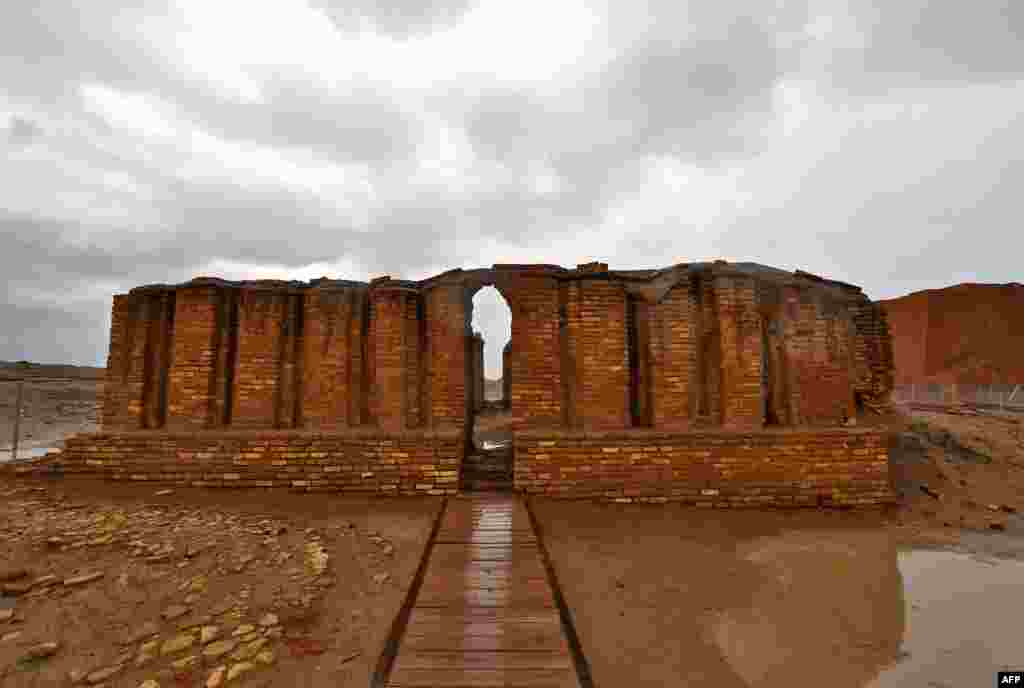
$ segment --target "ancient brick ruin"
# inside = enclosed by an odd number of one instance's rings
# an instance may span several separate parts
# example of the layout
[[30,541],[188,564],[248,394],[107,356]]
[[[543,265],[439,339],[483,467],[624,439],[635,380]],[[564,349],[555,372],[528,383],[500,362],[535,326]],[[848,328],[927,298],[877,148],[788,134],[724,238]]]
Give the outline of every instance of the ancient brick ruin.
[[471,329],[473,295],[486,284],[498,289],[512,309],[511,340],[503,353],[505,390],[514,434],[514,488],[531,493],[616,500],[685,501],[702,504],[775,504],[874,503],[891,499],[883,432],[851,422],[861,408],[882,406],[892,386],[891,344],[883,313],[856,286],[753,264],[716,262],[617,272],[598,262],[567,269],[552,265],[496,265],[489,269],[453,270],[419,282],[380,277],[367,283],[340,280],[231,282],[203,277],[181,285],[148,285],[114,297],[102,432],[70,439],[59,465],[64,474],[97,474],[123,479],[185,484],[286,486],[301,489],[443,494],[455,493],[473,419],[483,397],[483,341]]

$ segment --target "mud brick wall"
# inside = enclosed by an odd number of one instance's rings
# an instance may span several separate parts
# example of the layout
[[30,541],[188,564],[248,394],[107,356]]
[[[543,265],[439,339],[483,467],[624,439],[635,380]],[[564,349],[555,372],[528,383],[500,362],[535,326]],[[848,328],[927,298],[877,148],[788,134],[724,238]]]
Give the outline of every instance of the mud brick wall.
[[762,344],[760,317],[757,311],[755,284],[750,277],[728,276],[714,278],[721,353],[721,425],[728,428],[748,428],[761,427],[763,419],[761,368]]
[[289,313],[287,295],[270,291],[244,289],[239,293],[237,358],[234,362],[234,386],[231,411],[231,425],[240,428],[278,428],[281,415],[280,398],[283,381],[280,374],[284,356],[286,332]]
[[700,387],[697,351],[700,341],[698,335],[697,303],[689,284],[685,283],[671,289],[663,299],[648,308],[650,333],[649,344],[651,367],[651,414],[653,427],[667,430],[688,428],[698,406]]
[[404,424],[403,412],[405,399],[404,376],[405,372],[404,311],[404,292],[399,290],[373,290],[370,295],[371,307],[370,335],[372,342],[373,361],[370,400],[371,415],[378,427],[389,430],[400,430]]
[[222,295],[216,287],[191,287],[177,290],[175,300],[173,356],[169,377],[167,427],[181,429],[197,429],[218,424],[221,420],[215,412],[214,403],[216,395],[219,320],[223,319]]
[[424,392],[426,373],[426,362],[424,358],[426,335],[426,324],[423,318],[424,313],[421,297],[415,293],[406,293],[403,303],[403,337],[402,341],[403,353],[403,370],[405,389],[403,416],[406,428],[414,429],[422,427],[424,423]]
[[507,277],[501,290],[512,312],[510,352],[505,370],[510,379],[511,420],[513,428],[545,426],[559,426],[563,424],[561,353],[559,314],[559,285],[554,277],[541,271],[535,272],[523,271]]
[[795,425],[835,425],[851,414],[853,399],[854,332],[852,320],[826,299],[804,289],[788,288],[784,290],[783,326],[790,422]]
[[485,393],[484,372],[484,341],[482,337],[479,333],[475,333],[471,339],[472,365],[473,397],[473,407],[475,411],[479,411],[483,407]]
[[427,324],[427,345],[426,356],[428,368],[428,378],[427,401],[430,414],[430,427],[437,429],[446,428],[460,428],[465,425],[467,408],[466,369],[466,295],[461,287],[444,285],[429,289],[425,297]]
[[170,350],[173,334],[174,294],[164,291],[154,291],[131,295],[122,295],[115,299],[112,314],[111,341],[107,364],[102,421],[103,427],[155,428],[163,425],[167,410],[166,399]]
[[459,472],[463,456],[463,442],[460,433],[351,431],[344,433],[320,433],[285,431],[246,431],[212,430],[201,434],[145,431],[77,435],[67,441],[65,451],[41,461],[3,467],[2,474],[30,476],[40,474],[199,487],[251,487],[288,488],[301,491],[332,491],[403,495],[448,495],[457,493]]
[[359,425],[362,421],[366,395],[364,355],[362,334],[366,326],[366,294],[363,290],[348,288],[344,289],[312,289],[305,293],[303,323],[303,423],[306,428],[330,430]]
[[503,403],[506,408],[510,408],[511,398],[511,376],[510,372],[511,350],[511,340],[503,347],[502,358],[502,385]]
[[567,338],[568,360],[572,370],[571,383],[574,389],[570,413],[573,427],[600,429],[619,429],[631,426],[629,363],[627,356],[626,295],[620,284],[604,279],[596,278],[573,281],[566,285],[566,327],[564,331]]
[[855,331],[853,358],[854,362],[854,389],[862,398],[865,404],[877,409],[888,404],[889,395],[893,389],[895,373],[894,340],[891,336],[885,307],[879,304],[866,302],[856,309],[853,316]]
[[717,297],[712,279],[700,279],[698,289],[697,329],[700,339],[698,350],[699,392],[698,414],[702,421],[715,425],[721,424],[722,415],[721,392],[722,357],[720,323],[718,317]]
[[781,506],[864,505],[888,503],[894,500],[888,469],[887,441],[883,430],[831,429],[815,431],[780,430],[776,431],[668,433],[648,430],[617,432],[522,432],[515,435],[515,489],[556,498],[585,498],[619,502],[681,502],[706,506]]

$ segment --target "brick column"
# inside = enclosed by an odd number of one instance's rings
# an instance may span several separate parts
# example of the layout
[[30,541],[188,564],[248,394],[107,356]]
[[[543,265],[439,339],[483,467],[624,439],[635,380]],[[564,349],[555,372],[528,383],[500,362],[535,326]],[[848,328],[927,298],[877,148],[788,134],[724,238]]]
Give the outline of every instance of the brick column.
[[721,352],[722,425],[731,428],[754,428],[763,426],[763,410],[761,369],[762,343],[760,317],[757,310],[755,286],[753,279],[747,276],[736,275],[720,276],[714,278],[720,332]]
[[559,287],[555,277],[542,273],[518,272],[504,282],[502,291],[510,305],[512,312],[510,351],[505,372],[511,379],[511,415],[514,428],[552,426],[562,426],[561,350],[559,320]]
[[684,430],[690,427],[696,408],[699,391],[699,380],[697,368],[697,329],[694,321],[697,305],[688,281],[670,289],[661,301],[649,307],[650,318],[651,396],[653,428],[670,430]]
[[441,285],[430,288],[425,297],[427,328],[428,389],[430,424],[433,428],[460,428],[464,425],[467,410],[466,401],[465,289],[460,285]]
[[212,286],[197,285],[178,288],[175,299],[173,359],[169,375],[167,427],[173,429],[199,429],[218,423],[213,414],[216,373],[218,315],[220,311],[220,289]]
[[382,288],[372,289],[370,293],[372,313],[370,328],[373,357],[373,379],[370,398],[371,414],[377,426],[389,430],[398,430],[404,428],[405,402],[405,353],[403,345],[405,290]]
[[305,293],[303,320],[303,419],[305,428],[318,429],[333,429],[359,425],[363,418],[364,395],[363,336],[367,293],[365,288],[344,287],[338,288],[312,288]]
[[279,376],[283,342],[283,324],[286,318],[286,294],[269,290],[243,289],[239,292],[238,319],[238,355],[234,365],[231,422],[232,426],[240,428],[275,428],[279,401]]

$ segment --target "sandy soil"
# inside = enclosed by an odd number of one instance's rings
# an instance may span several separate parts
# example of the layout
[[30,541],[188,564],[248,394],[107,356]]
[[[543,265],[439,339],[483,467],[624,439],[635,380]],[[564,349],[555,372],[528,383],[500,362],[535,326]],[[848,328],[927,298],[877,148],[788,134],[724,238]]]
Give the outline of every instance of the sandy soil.
[[[63,439],[73,434],[96,431],[99,409],[99,400],[102,396],[102,381],[84,379],[63,381],[30,381],[25,383],[23,395],[23,413],[20,431],[19,456],[25,456],[28,451],[34,448],[52,448],[61,446]],[[16,402],[17,383],[0,379],[0,462],[8,459],[12,441]]]
[[[440,502],[434,499],[374,499],[261,491],[209,491],[182,489],[158,496],[154,487],[71,481],[43,484],[0,482],[0,573],[7,594],[0,598],[0,683],[6,688],[70,685],[75,677],[85,685],[136,688],[147,679],[165,686],[203,686],[217,667],[242,668],[251,686],[366,686],[421,555]],[[51,641],[59,646],[50,658],[32,658],[33,648]],[[102,577],[75,583],[74,578],[96,573]]]

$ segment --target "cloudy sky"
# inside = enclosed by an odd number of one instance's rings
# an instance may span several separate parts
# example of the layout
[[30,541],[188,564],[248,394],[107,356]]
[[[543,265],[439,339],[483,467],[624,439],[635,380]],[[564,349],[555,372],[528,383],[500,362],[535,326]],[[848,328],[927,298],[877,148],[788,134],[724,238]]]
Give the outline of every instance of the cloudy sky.
[[[453,267],[477,267],[499,262],[578,263],[601,259],[618,268],[641,268],[722,257],[806,270],[860,284],[876,299],[964,281],[1022,281],[1024,155],[1024,2],[1014,0],[597,1],[345,0],[35,0],[1,3],[0,24],[0,262],[7,283],[0,302],[0,358],[102,365],[106,358],[111,294],[145,283],[182,281],[196,276],[366,279],[384,274],[416,280]],[[484,307],[484,333],[499,340],[508,321]],[[496,374],[497,356],[489,356],[488,373]]]

